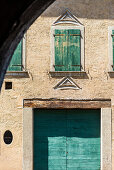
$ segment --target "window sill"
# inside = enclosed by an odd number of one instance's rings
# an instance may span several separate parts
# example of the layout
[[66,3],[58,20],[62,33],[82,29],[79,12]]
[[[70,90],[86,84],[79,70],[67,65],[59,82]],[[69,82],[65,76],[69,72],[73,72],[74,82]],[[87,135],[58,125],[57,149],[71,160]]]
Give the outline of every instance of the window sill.
[[29,78],[29,75],[27,71],[8,71],[7,73],[6,71],[5,79],[8,78]]
[[68,76],[77,78],[82,79],[88,79],[87,73],[84,71],[51,71],[49,72],[52,78],[53,77],[67,77]]
[[110,78],[114,78],[114,71],[109,71],[108,73],[110,77]]

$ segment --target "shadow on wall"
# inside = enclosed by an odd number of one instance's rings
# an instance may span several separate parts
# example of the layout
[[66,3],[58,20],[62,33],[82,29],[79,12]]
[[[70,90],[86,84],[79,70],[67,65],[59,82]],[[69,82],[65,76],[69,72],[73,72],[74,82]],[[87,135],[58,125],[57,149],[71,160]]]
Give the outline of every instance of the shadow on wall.
[[57,17],[61,15],[65,9],[69,9],[72,13],[73,14],[79,18],[96,19],[114,19],[114,1],[112,0],[100,0],[102,1],[96,0],[69,0],[71,1],[66,0],[60,1],[62,0],[57,0],[49,7],[48,8],[42,15],[42,16],[47,17]]
[[[64,11],[65,9],[69,9],[72,13],[74,15],[79,18],[94,19],[106,19],[113,20],[114,18],[114,0],[69,0],[71,1],[65,0],[56,0],[51,6],[50,4],[55,0],[47,0],[49,1],[43,0],[38,0],[33,4],[29,10],[26,10],[24,14],[19,18],[20,14],[17,18],[17,20],[20,19],[20,23],[19,24],[15,29],[15,31],[10,32],[9,36],[8,36],[7,40],[3,37],[3,39],[1,35],[1,41],[2,46],[0,50],[0,62],[1,60],[0,69],[0,88],[1,88],[5,73],[9,63],[10,63],[11,57],[12,54],[15,49],[17,44],[18,44],[24,33],[37,17],[45,10],[45,12],[41,15],[44,17],[57,17],[61,15]],[[9,28],[8,26],[8,30],[5,32],[8,32]],[[4,33],[3,36],[7,34]],[[14,25],[12,26],[15,26],[15,22]],[[47,10],[44,9],[48,8],[47,9]],[[14,21],[15,20],[11,21],[14,22]],[[3,25],[2,22],[1,25]]]

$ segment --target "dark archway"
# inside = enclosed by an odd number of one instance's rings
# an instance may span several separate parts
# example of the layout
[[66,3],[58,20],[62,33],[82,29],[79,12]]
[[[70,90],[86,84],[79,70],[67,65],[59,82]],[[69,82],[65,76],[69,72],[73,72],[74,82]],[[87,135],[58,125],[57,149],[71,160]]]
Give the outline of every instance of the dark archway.
[[23,35],[30,26],[35,20],[38,16],[40,16],[43,11],[52,3],[56,0],[22,0],[18,1],[10,0],[2,0],[0,3],[0,20],[1,24],[0,29],[0,90],[2,85],[5,73],[7,69],[9,63],[11,59],[11,56],[16,47]]

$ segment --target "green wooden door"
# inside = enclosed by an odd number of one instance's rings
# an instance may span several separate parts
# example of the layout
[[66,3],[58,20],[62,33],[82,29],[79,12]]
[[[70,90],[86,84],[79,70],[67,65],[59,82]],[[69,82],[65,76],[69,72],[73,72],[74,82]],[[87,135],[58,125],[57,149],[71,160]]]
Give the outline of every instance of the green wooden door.
[[53,110],[39,109],[35,109],[34,112],[34,170],[100,170],[100,111],[98,110],[73,110]]

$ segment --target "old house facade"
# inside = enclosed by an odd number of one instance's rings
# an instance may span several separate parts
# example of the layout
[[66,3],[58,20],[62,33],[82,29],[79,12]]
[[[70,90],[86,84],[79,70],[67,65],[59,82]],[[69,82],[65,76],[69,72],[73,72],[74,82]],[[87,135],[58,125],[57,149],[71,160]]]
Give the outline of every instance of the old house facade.
[[39,17],[29,29],[18,46],[14,54],[7,72],[0,96],[0,104],[1,102],[0,112],[0,170],[46,170],[44,169],[52,170],[56,169],[60,170],[93,169],[110,170],[114,168],[114,145],[113,137],[114,93],[113,85],[114,79],[114,43],[114,4],[112,0],[102,0],[102,2],[97,0],[77,0],[63,1],[57,0]]

